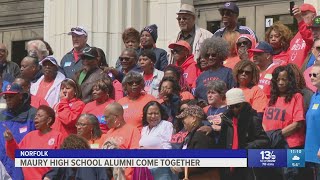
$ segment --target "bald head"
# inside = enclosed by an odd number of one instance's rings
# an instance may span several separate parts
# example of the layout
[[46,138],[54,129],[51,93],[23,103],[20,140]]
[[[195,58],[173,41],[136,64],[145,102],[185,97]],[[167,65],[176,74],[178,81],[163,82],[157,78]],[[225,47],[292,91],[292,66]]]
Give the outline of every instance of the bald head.
[[119,116],[123,116],[124,112],[122,105],[116,102],[114,102],[106,106],[105,111],[108,111],[112,114]]

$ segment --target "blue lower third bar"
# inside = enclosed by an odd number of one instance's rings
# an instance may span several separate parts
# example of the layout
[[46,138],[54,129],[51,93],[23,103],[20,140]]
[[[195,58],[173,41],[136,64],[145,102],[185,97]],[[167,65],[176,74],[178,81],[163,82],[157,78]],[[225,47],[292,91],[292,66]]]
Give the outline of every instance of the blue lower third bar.
[[207,150],[144,150],[146,149],[140,150],[80,150],[52,150],[36,149],[34,150],[16,150],[15,155],[16,158],[77,158],[247,158],[247,150],[217,150],[213,149]]

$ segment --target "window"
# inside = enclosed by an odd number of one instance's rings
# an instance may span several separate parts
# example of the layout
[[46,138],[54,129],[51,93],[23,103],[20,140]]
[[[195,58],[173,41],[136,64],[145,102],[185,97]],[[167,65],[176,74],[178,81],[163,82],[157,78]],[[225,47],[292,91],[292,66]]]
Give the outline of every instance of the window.
[[[216,31],[222,27],[223,27],[223,23],[222,25],[221,20],[217,21],[208,21],[207,24],[207,30],[213,33],[217,32]],[[238,20],[238,24],[244,26],[246,25],[246,18],[239,18]]]

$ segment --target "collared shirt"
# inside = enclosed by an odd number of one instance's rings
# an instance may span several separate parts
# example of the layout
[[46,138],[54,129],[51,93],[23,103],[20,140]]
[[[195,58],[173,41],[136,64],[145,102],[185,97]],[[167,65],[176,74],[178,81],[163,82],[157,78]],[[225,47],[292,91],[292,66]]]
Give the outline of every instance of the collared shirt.
[[180,31],[178,40],[183,40],[189,43],[191,47],[191,52],[192,50],[195,37],[195,26],[194,26],[192,31],[186,36],[183,36],[185,35],[181,32],[183,31]]

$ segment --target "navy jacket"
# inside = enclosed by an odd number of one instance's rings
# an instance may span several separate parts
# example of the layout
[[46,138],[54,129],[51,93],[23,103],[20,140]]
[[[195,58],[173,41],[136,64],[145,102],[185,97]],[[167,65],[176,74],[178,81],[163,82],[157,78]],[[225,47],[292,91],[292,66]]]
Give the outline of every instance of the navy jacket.
[[[24,99],[24,100],[21,105],[17,108],[13,110],[6,109],[0,113],[0,123],[6,125],[10,130],[13,134],[14,137],[18,144],[21,141],[26,134],[33,130],[35,130],[34,121],[33,121],[36,113],[36,109],[30,106],[30,98],[26,93]],[[14,165],[14,160],[12,160],[6,155],[5,146],[5,140],[2,134],[4,133],[5,129],[1,124],[0,128],[0,135],[1,133],[0,140],[0,160],[1,160],[10,176],[15,180],[23,180],[23,176],[21,168],[15,168]]]

